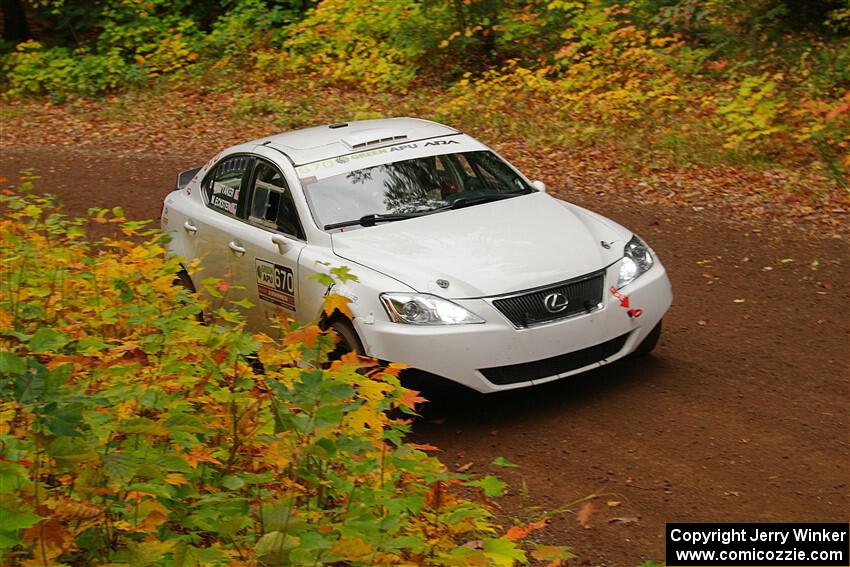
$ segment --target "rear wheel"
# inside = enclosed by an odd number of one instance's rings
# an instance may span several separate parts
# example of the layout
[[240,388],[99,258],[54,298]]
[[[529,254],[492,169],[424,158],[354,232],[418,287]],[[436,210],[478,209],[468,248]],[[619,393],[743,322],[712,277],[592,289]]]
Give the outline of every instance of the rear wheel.
[[333,332],[337,339],[336,345],[334,349],[329,355],[329,360],[338,360],[347,353],[354,352],[360,355],[366,355],[361,342],[352,324],[348,321],[344,319],[336,319],[329,325],[328,329]]
[[633,357],[640,357],[648,355],[653,351],[657,344],[661,335],[662,327],[662,321],[659,322],[644,339],[637,348],[631,355]]
[[176,276],[173,282],[173,285],[184,288],[193,293],[197,291],[189,275],[185,270],[181,270]]
[[[177,273],[173,282],[174,286],[183,288],[194,294],[196,293],[196,289],[189,274],[184,270]],[[199,322],[204,323],[204,315],[203,311],[199,311],[196,315],[196,318]]]

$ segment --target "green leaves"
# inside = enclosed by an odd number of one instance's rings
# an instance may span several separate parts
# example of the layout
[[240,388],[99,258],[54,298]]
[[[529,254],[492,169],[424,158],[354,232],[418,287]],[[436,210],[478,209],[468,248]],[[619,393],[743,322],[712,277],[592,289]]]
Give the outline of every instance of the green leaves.
[[483,478],[478,480],[468,482],[467,485],[480,488],[487,497],[495,497],[502,496],[507,486],[508,485],[493,475],[488,475]]
[[43,353],[53,351],[58,351],[70,341],[66,335],[48,327],[42,327],[36,331],[30,340],[29,347],[34,353]]
[[0,507],[0,532],[13,532],[20,529],[28,528],[40,521],[43,518],[30,512],[21,512]]
[[27,366],[26,361],[22,358],[11,352],[7,351],[0,351],[0,374],[21,374],[26,371]]
[[[357,357],[326,363],[333,341],[317,325],[281,326],[281,340],[242,332],[242,319],[226,302],[227,289],[219,290],[214,310],[172,285],[178,262],[163,262],[156,239],[145,242],[106,240],[91,247],[79,243],[79,224],[54,217],[48,226],[27,225],[26,238],[19,237],[20,225],[54,207],[49,199],[0,196],[11,202],[0,222],[0,243],[14,260],[1,273],[0,318],[20,307],[11,303],[19,295],[31,302],[25,317],[19,308],[14,331],[3,331],[15,348],[0,352],[0,562],[36,560],[45,563],[123,564],[127,566],[261,564],[411,563],[427,554],[435,564],[463,561],[482,565],[506,565],[525,558],[515,543],[496,538],[488,500],[504,492],[506,484],[493,476],[481,478],[449,473],[438,460],[404,441],[410,425],[386,412],[423,401],[400,385],[397,366],[381,367]],[[327,276],[337,283],[356,280],[346,267],[334,267]],[[200,325],[193,314],[203,310],[216,316],[215,324]],[[459,548],[456,542],[489,537],[479,548]],[[55,294],[57,265],[62,267],[63,295]],[[30,530],[22,547],[20,531],[43,521],[44,530]],[[113,222],[107,210],[96,210],[95,222]],[[475,500],[467,497],[469,485],[480,489]],[[513,466],[508,460],[496,459],[495,466]]]
[[499,456],[494,459],[491,464],[495,466],[507,468],[519,468],[519,465],[516,464],[503,457]]

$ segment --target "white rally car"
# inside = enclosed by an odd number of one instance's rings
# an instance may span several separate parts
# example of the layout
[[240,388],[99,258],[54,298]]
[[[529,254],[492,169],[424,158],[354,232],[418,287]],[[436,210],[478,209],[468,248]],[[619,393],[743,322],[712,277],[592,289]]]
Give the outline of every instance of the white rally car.
[[359,281],[340,284],[333,291],[349,297],[353,320],[338,314],[322,322],[340,336],[340,347],[386,361],[401,362],[485,393],[539,384],[585,371],[630,355],[650,352],[658,341],[662,318],[672,301],[671,285],[657,255],[631,231],[597,214],[548,195],[542,182],[529,180],[484,144],[450,127],[418,119],[400,118],[334,124],[276,135],[228,148],[200,168],[179,174],[176,190],[167,196],[162,215],[162,229],[171,234],[170,253],[200,260],[197,272],[182,275],[188,286],[209,277],[231,277],[230,299],[248,299],[254,307],[246,311],[249,329],[266,329],[279,310],[302,322],[320,318],[327,288],[308,276],[346,265]]

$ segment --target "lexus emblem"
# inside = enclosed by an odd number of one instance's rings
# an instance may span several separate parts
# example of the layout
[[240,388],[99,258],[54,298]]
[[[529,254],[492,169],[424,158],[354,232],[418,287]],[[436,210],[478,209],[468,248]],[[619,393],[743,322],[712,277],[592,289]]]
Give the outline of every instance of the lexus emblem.
[[544,306],[549,313],[559,313],[567,309],[569,302],[568,298],[564,294],[555,292],[548,295],[544,298]]

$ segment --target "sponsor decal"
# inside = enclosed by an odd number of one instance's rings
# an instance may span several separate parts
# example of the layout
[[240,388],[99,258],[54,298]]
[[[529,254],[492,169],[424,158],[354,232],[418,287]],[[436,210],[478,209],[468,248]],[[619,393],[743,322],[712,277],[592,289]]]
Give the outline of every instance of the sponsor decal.
[[296,311],[295,298],[295,280],[293,271],[288,267],[279,265],[256,258],[256,276],[258,295],[261,300],[280,306],[291,311]]
[[294,169],[300,177],[305,178],[305,174],[318,172],[348,164],[353,161],[387,153],[412,150],[432,146],[442,146],[460,144],[458,140],[431,140],[423,144],[415,142],[401,144],[364,151],[348,155],[337,157],[299,166]]
[[416,143],[411,143],[405,144],[390,147],[390,152],[394,152],[418,148],[420,146]]

